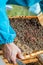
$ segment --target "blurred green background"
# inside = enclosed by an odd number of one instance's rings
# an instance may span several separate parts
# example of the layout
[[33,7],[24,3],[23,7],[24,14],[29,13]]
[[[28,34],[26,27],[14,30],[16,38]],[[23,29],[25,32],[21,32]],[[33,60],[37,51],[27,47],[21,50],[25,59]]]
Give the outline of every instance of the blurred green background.
[[25,7],[16,5],[12,5],[13,9],[12,7],[12,10],[7,10],[7,11],[8,16],[25,16],[32,15],[36,15],[30,12],[28,7]]

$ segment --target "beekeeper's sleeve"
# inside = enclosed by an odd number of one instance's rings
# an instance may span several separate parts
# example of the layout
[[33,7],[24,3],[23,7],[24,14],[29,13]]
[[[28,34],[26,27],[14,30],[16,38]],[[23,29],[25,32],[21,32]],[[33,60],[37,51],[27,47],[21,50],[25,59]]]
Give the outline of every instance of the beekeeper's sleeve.
[[0,0],[0,44],[12,43],[16,37],[16,33],[10,25],[9,20],[6,14],[6,4],[7,0],[2,0],[4,1]]
[[43,0],[42,0],[39,2],[41,10],[43,13]]
[[40,2],[42,0],[8,0],[7,3],[8,4],[14,4],[24,6],[28,6],[29,7],[36,3]]

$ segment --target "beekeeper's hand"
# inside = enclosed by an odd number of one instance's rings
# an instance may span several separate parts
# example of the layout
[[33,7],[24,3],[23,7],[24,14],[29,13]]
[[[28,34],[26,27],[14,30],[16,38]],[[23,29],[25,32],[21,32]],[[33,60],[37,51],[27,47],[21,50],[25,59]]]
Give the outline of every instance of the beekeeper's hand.
[[9,44],[5,44],[3,47],[4,54],[5,58],[7,58],[10,63],[12,61],[15,65],[16,63],[16,61],[17,57],[23,59],[24,58],[21,53],[21,50],[13,43]]

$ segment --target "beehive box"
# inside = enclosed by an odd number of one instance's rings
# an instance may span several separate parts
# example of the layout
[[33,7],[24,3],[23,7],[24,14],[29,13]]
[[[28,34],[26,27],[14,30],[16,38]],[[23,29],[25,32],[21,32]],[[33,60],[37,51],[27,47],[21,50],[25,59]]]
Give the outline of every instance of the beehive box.
[[[24,55],[28,55],[33,53],[34,52],[38,51],[43,50],[43,26],[41,26],[40,22],[38,18],[39,17],[33,16],[20,16],[16,17],[9,17],[10,23],[13,28],[16,32],[17,33],[17,37],[15,38],[14,42],[21,50]],[[37,63],[37,59],[37,58],[28,60],[29,62],[26,63],[31,63],[30,60],[31,62],[32,60],[32,64],[27,64],[29,65],[33,65],[33,64],[34,60],[36,63],[34,63],[34,65],[43,65],[43,64],[38,61]],[[38,59],[39,59],[40,58],[38,58]],[[5,59],[5,61],[6,61],[6,60]],[[8,62],[8,64],[9,64],[9,63]]]
[[31,53],[36,51],[39,50],[43,50],[43,26],[41,26],[40,22],[38,18],[39,17],[33,16],[19,16],[17,17],[9,17],[10,22],[12,27],[13,27],[17,34],[17,36],[15,40],[14,41],[14,42],[21,50],[23,54],[31,54]]

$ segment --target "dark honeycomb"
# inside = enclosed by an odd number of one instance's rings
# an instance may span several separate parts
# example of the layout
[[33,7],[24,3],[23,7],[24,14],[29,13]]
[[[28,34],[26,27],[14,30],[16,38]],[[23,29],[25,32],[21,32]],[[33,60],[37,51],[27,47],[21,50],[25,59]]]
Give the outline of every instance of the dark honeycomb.
[[[20,42],[18,43],[21,43],[22,48],[23,46],[24,44],[25,50],[27,48],[26,52],[27,51],[28,51],[30,47],[32,50],[43,50],[43,28],[40,24],[38,18],[24,18],[20,17],[22,18],[10,18],[10,22],[12,26],[14,29],[14,31],[15,29],[17,33],[17,37]],[[29,47],[29,48],[28,49],[28,47]]]

